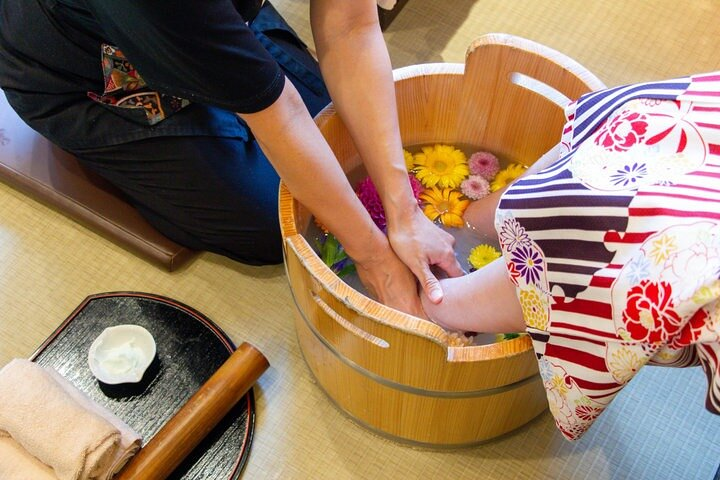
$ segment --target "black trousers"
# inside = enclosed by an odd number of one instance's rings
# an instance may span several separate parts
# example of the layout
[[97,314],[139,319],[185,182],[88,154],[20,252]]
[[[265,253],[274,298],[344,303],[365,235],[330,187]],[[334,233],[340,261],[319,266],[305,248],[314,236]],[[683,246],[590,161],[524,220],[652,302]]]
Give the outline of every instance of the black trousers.
[[[161,232],[178,243],[193,249],[215,252],[245,263],[254,265],[280,263],[282,255],[278,216],[278,176],[250,134],[248,139],[201,136],[161,136],[115,145],[69,150],[79,158],[82,164],[108,180],[120,189],[148,221]],[[289,28],[281,28],[285,21],[273,10],[261,13],[252,25],[259,39],[276,59],[300,93],[312,116],[321,110],[330,100],[314,59]]]

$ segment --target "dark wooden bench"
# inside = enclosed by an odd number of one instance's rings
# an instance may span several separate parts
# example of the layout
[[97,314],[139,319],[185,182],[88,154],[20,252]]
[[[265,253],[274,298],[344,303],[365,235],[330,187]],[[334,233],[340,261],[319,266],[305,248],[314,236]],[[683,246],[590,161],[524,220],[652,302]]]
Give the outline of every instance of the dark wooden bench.
[[83,168],[73,156],[55,146],[25,124],[8,105],[4,94],[0,90],[0,180],[33,198],[51,207],[132,252],[171,271],[181,267],[194,257],[196,253],[166,238],[153,227],[123,198],[122,194],[106,181]]

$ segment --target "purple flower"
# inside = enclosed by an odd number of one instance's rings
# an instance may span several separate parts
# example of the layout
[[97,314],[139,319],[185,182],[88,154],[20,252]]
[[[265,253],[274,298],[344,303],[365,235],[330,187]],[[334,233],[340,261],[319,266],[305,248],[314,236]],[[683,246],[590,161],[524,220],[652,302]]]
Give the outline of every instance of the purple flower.
[[413,193],[414,197],[420,205],[421,201],[419,197],[423,190],[422,184],[413,174],[409,174],[408,176]]
[[[375,186],[369,176],[361,181],[356,190],[356,194],[368,212],[375,223],[380,229],[384,230],[387,225],[384,209],[380,198]],[[408,174],[408,178],[415,198],[420,204],[419,196],[422,190],[422,185],[418,179],[412,174]]]
[[543,260],[539,252],[527,246],[520,245],[512,254],[512,261],[520,275],[523,277],[528,284],[534,284],[538,282],[540,273],[544,270],[543,265]]
[[641,179],[647,175],[647,169],[645,164],[634,163],[631,165],[625,165],[622,169],[616,170],[616,173],[610,176],[614,185],[626,187],[629,185],[635,185],[637,181]]

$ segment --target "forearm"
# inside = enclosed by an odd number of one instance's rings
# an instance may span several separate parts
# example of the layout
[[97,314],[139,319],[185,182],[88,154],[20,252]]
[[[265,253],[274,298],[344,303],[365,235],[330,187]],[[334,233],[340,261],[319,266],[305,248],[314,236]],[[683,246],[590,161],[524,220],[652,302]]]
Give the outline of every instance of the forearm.
[[298,93],[290,81],[286,80],[285,87],[279,99],[270,107],[257,113],[240,115],[248,124],[263,151],[297,200],[307,207],[328,229],[333,232],[351,257],[359,261],[370,252],[377,251],[388,246],[383,234],[376,227],[350,186],[332,151],[311,118]]
[[416,205],[408,182],[399,130],[395,93],[390,60],[377,20],[376,2],[369,0],[357,0],[345,2],[313,0],[311,14],[314,36],[322,72],[335,106],[347,128],[381,197],[389,223],[407,215]]

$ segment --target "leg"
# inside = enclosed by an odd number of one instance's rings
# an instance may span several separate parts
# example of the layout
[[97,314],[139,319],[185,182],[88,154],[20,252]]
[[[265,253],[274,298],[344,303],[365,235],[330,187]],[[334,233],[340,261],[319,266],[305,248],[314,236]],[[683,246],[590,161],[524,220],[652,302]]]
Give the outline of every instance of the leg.
[[123,191],[145,218],[165,235],[177,242],[194,249],[212,251],[249,264],[268,264],[282,261],[277,205],[278,176],[254,141],[207,137],[159,137],[126,144],[74,151],[83,164],[107,179]]
[[515,287],[507,273],[504,260],[501,258],[480,269],[467,275],[441,280],[441,284],[444,294],[443,300],[438,304],[433,303],[421,292],[421,299],[424,310],[430,319],[443,326],[456,330],[490,333],[504,333],[525,331],[525,326],[521,307],[515,292]]
[[[282,262],[282,254],[277,207],[279,178],[252,137],[247,142],[240,139],[205,137],[159,137],[120,145],[73,151],[84,164],[104,177],[123,191],[148,221],[169,238],[190,248],[215,252],[248,264],[268,264]],[[261,42],[276,59],[298,90],[312,116],[320,111],[330,100],[315,60],[278,13],[267,3],[252,26]]]

